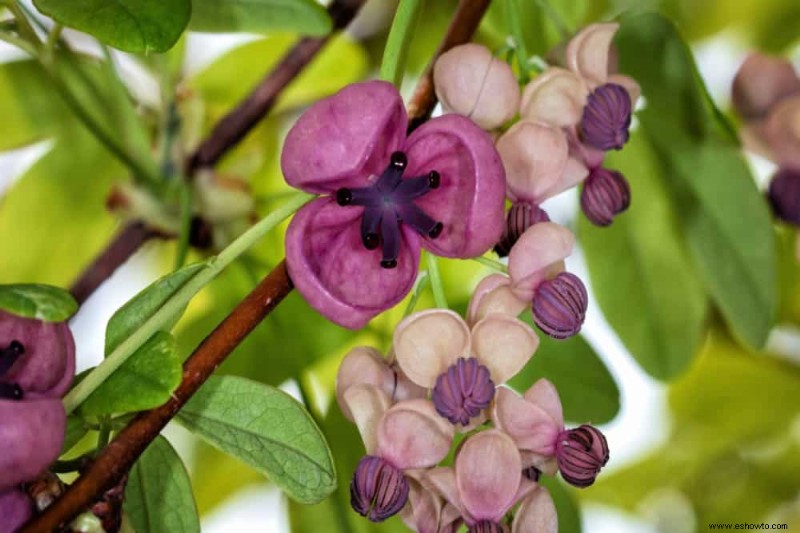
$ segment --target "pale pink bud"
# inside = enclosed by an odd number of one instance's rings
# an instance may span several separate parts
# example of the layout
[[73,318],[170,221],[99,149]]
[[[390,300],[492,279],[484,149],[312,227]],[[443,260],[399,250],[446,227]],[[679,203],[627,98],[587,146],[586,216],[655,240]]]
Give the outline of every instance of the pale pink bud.
[[740,67],[733,82],[732,91],[733,106],[742,118],[749,120],[759,119],[767,115],[772,107],[781,100],[793,94],[800,92],[800,81],[791,63],[785,59],[757,53],[753,53],[748,56]]

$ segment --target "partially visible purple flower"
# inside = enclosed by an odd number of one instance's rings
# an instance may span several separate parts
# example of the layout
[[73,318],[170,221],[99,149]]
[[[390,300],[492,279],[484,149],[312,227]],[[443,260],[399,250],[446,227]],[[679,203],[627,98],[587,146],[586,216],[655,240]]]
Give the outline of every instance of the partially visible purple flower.
[[630,206],[630,188],[624,176],[619,172],[599,167],[592,170],[584,183],[580,198],[580,202],[582,210],[588,219],[594,224],[600,226],[610,225],[615,217]]
[[585,287],[579,278],[573,274],[566,272],[561,272],[554,277],[543,282],[537,287],[533,301],[532,309],[534,321],[539,328],[550,336],[557,339],[563,339],[573,336],[579,332],[585,319],[588,302],[588,295]]
[[409,489],[409,484],[402,471],[380,457],[372,456],[365,456],[359,463],[353,476],[350,487],[351,505],[356,512],[374,522],[381,522],[398,513],[405,505],[408,499]]
[[32,503],[29,497],[22,491],[18,489],[12,489],[10,490],[0,491],[0,533],[15,533],[24,524],[30,519],[33,509]]
[[800,226],[800,170],[788,168],[781,168],[773,177],[770,183],[768,191],[768,197],[773,211],[777,217],[784,221],[796,226]]
[[505,257],[509,254],[511,249],[526,229],[535,224],[550,221],[549,215],[542,209],[538,206],[524,202],[517,202],[512,205],[507,214],[505,227],[499,243],[495,245],[494,250],[499,257]]
[[287,267],[294,284],[312,307],[336,323],[352,329],[363,327],[371,318],[398,303],[412,287],[416,277],[421,246],[440,256],[465,258],[480,255],[497,242],[503,229],[504,170],[490,137],[467,118],[451,114],[428,121],[406,139],[407,116],[400,95],[391,84],[375,81],[351,85],[311,106],[289,131],[280,162],[287,183],[311,193],[326,194],[299,209],[286,234]]
[[575,429],[562,431],[557,440],[556,453],[559,469],[563,478],[569,483],[578,487],[586,487],[593,484],[600,470],[609,461],[609,448],[605,437],[599,430],[589,425],[583,425]]

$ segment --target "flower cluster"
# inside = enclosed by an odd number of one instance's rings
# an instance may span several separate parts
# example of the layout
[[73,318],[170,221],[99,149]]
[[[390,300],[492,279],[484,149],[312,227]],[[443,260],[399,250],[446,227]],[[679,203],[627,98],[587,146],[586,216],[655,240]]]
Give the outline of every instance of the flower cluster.
[[745,146],[775,162],[779,168],[770,182],[768,196],[775,215],[782,220],[800,227],[800,79],[789,61],[779,58],[753,53],[745,60],[734,79],[732,94],[734,108],[744,121],[741,133]]
[[[591,485],[609,457],[607,442],[598,429],[587,425],[565,430],[560,400],[552,383],[541,379],[522,396],[502,385],[523,368],[537,350],[539,341],[532,328],[515,317],[519,310],[502,302],[519,303],[515,297],[503,298],[501,286],[511,292],[513,287],[488,280],[480,285],[495,285],[494,290],[477,290],[466,321],[450,310],[427,310],[407,316],[396,328],[390,353],[387,359],[371,348],[355,348],[344,359],[337,378],[337,398],[344,414],[358,426],[368,454],[359,462],[351,482],[351,502],[355,511],[377,523],[398,513],[409,528],[422,533],[453,533],[464,523],[470,532],[509,532],[508,513],[516,508],[509,531],[536,533],[557,532],[557,515],[548,491],[537,483],[540,475],[560,472],[564,480],[580,488]],[[456,432],[469,434],[458,447],[453,465],[439,466],[450,452]]]
[[65,434],[66,416],[60,397],[67,392],[75,373],[75,345],[67,323],[48,323],[0,311],[0,440],[4,447],[0,460],[0,514],[3,518],[0,531],[13,531],[28,519],[32,511],[32,505],[27,495],[19,488],[20,484],[33,480],[58,457]]

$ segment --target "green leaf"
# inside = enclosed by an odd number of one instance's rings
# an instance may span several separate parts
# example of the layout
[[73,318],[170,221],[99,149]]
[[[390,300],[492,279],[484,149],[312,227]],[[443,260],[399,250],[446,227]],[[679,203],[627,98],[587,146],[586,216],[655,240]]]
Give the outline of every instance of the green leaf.
[[191,6],[190,0],[34,0],[35,6],[44,14],[67,26],[89,33],[103,42],[121,50],[140,53],[163,52],[172,47],[178,39],[189,21]]
[[751,346],[762,346],[773,323],[777,303],[775,246],[769,211],[750,174],[728,125],[709,99],[701,81],[690,52],[671,22],[654,13],[625,18],[617,37],[620,60],[620,71],[632,76],[640,83],[647,103],[645,109],[638,113],[642,132],[653,146],[664,170],[665,182],[681,212],[680,220],[684,228],[692,256],[707,290],[733,332]]
[[177,351],[174,338],[169,333],[158,332],[146,342],[81,404],[80,410],[83,415],[97,415],[126,413],[153,408],[165,403],[180,383],[182,375],[182,360]]
[[81,416],[71,415],[67,418],[65,437],[60,456],[68,452],[88,433],[88,429]]
[[63,322],[72,316],[78,309],[78,305],[69,292],[54,286],[39,284],[12,284],[8,285],[0,285],[0,309],[19,316],[50,322]]
[[292,498],[303,503],[316,503],[333,491],[336,485],[336,476],[330,451],[321,432],[301,404],[280,390],[245,379],[231,376],[210,378],[178,414],[177,418],[184,426],[216,447],[237,457],[266,475]]
[[558,390],[561,398],[565,419],[572,422],[601,424],[608,422],[620,411],[620,394],[616,383],[600,358],[581,336],[577,336],[561,341],[553,339],[545,335],[540,335],[540,345],[528,364],[508,383],[520,392],[524,392],[538,379],[545,378],[552,382]]
[[126,488],[123,510],[137,532],[142,533],[189,533],[200,532],[199,521],[188,474],[180,458],[167,440],[159,436],[145,451],[132,468]]
[[[154,314],[160,309],[165,302],[199,271],[205,267],[205,263],[193,263],[179,270],[162,277],[143,290],[114,313],[108,323],[106,331],[105,348],[106,356],[116,348]],[[178,313],[165,325],[164,330],[170,330],[180,317]]]
[[580,240],[585,253],[594,292],[606,318],[643,369],[657,379],[666,380],[673,378],[684,370],[696,352],[704,326],[706,303],[704,289],[690,258],[681,232],[677,209],[670,197],[670,191],[645,139],[635,134],[624,150],[608,159],[608,167],[618,169],[629,179],[632,200],[629,210],[617,217],[611,226],[602,228],[594,226],[583,216],[579,221]]
[[192,12],[190,27],[193,31],[208,32],[246,32],[261,33],[278,30],[291,31],[313,36],[325,35],[331,31],[332,22],[325,9],[318,3],[313,0],[192,0]]

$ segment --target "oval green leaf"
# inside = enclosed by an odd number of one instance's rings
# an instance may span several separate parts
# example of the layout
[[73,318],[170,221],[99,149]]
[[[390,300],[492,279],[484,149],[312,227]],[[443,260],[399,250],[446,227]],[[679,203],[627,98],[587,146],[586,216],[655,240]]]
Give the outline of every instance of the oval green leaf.
[[50,322],[63,322],[72,316],[78,309],[78,304],[68,292],[60,288],[42,284],[12,284],[8,285],[0,285],[0,309],[19,316]]
[[261,33],[280,30],[291,31],[313,36],[325,35],[331,31],[332,22],[326,10],[318,3],[313,0],[192,0],[192,11],[190,26],[192,30],[202,32],[244,32]]
[[330,451],[322,433],[302,406],[289,395],[275,388],[242,378],[231,376],[217,377],[213,375],[178,414],[177,419],[187,428],[221,450],[235,456],[267,476],[292,498],[302,503],[317,503],[331,493],[336,488],[336,476]]
[[167,440],[159,436],[148,447],[131,470],[125,492],[123,510],[137,532],[142,533],[200,533],[200,524],[189,477],[183,462]]
[[191,0],[34,0],[35,5],[39,11],[60,23],[90,34],[106,44],[124,51],[139,53],[162,52],[169,50],[176,42],[189,22],[191,7]]

